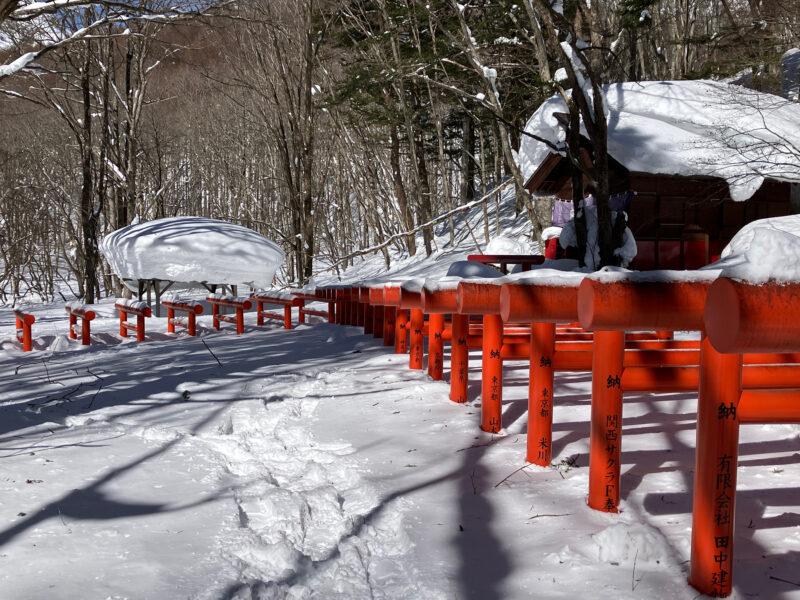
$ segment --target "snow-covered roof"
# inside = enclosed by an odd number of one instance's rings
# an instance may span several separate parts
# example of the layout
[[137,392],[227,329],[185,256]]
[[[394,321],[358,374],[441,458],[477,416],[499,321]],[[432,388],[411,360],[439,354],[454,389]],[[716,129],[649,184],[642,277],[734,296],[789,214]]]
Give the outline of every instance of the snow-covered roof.
[[[670,175],[721,177],[728,182],[733,200],[746,200],[756,192],[766,178],[800,183],[800,105],[776,96],[725,83],[701,81],[682,81],[631,82],[605,85],[603,89],[606,95],[609,154],[630,171]],[[565,133],[555,116],[568,110],[560,96],[552,96],[528,120],[525,131],[563,148]],[[518,161],[526,179],[530,178],[553,151],[548,144],[523,135]]]
[[253,230],[223,221],[197,217],[174,217],[135,224],[115,231],[102,240],[101,250],[116,274],[124,279],[158,279],[182,282],[201,282],[217,284],[242,284],[257,287],[270,287],[275,273],[285,259],[284,251],[273,242]]

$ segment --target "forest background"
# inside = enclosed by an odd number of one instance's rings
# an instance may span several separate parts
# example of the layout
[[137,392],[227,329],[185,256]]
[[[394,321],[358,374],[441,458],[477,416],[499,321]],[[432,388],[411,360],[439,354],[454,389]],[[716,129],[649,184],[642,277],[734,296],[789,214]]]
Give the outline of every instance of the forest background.
[[576,86],[576,64],[591,76],[593,86],[611,82],[732,77],[761,91],[782,92],[781,61],[800,44],[800,0],[565,0],[474,0],[470,2],[405,0],[257,0],[205,4],[192,0],[176,3],[61,0],[29,4],[0,0],[0,300],[11,303],[30,292],[52,301],[64,284],[87,304],[121,289],[97,250],[102,235],[135,222],[186,214],[221,219],[253,228],[283,246],[288,256],[281,284],[302,286],[321,268],[341,271],[366,252],[382,252],[388,267],[393,247],[409,254],[436,251],[432,224],[454,222],[472,202],[484,206],[483,229],[471,232],[477,246],[490,240],[499,226],[492,210],[504,186],[515,187],[518,210],[528,212],[535,238],[551,223],[551,199],[529,197],[515,160],[525,122],[547,97]]

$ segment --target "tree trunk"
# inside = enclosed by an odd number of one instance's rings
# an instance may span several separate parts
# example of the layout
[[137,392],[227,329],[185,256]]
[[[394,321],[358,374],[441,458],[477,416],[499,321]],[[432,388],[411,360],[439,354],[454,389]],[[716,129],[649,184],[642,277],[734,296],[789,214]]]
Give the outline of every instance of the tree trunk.
[[[397,200],[403,222],[403,226],[407,232],[414,228],[414,217],[409,205],[408,199],[402,179],[402,174],[400,162],[400,147],[397,126],[393,125],[390,128],[390,160],[392,175],[394,193]],[[415,235],[411,234],[405,237],[406,246],[411,257],[417,252]]]
[[97,277],[97,270],[99,259],[97,243],[97,228],[99,213],[99,207],[94,207],[93,196],[92,148],[92,133],[91,128],[92,112],[89,70],[91,63],[91,48],[87,42],[85,58],[81,74],[81,82],[83,105],[83,121],[81,135],[82,167],[81,212],[84,264],[84,301],[89,304],[94,304],[95,298],[99,298],[99,287]]
[[[431,193],[428,176],[427,162],[425,156],[423,134],[420,132],[415,135],[414,141],[416,160],[416,166],[418,177],[418,208],[419,219],[422,224],[432,219]],[[427,256],[431,255],[433,251],[432,245],[433,237],[433,232],[432,227],[425,227],[423,230],[423,239]]]
[[460,199],[462,204],[466,204],[474,199],[474,180],[475,176],[474,147],[475,139],[473,121],[469,114],[465,113],[462,119],[462,137],[461,168]]

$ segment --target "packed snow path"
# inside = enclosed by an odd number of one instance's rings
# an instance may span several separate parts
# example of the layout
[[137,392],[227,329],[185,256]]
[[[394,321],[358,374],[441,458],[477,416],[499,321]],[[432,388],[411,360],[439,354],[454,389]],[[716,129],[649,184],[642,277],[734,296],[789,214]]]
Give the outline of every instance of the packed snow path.
[[[562,375],[557,379],[553,468],[523,467],[527,369],[507,367],[503,433],[494,436],[478,431],[478,401],[460,406],[448,401],[448,385],[407,369],[407,357],[394,355],[356,328],[318,324],[291,330],[249,328],[245,336],[205,331],[201,338],[152,334],[157,340],[140,345],[100,332],[91,348],[66,352],[57,338],[48,351],[23,354],[9,342],[0,343],[0,451],[4,483],[0,499],[0,598],[98,598],[348,598],[611,598],[697,597],[687,583],[695,402],[691,394],[647,395],[626,399],[622,513],[615,516],[587,509],[589,374]],[[795,567],[800,549],[798,522],[798,426],[743,427],[739,487],[735,596],[800,599]],[[474,361],[472,397],[480,387]],[[110,332],[116,323],[102,318]]]

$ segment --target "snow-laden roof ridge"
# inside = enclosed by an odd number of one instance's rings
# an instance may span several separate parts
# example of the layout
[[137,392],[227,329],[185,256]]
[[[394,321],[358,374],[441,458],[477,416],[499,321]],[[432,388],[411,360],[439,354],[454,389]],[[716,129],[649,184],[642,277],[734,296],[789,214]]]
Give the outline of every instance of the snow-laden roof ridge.
[[[659,81],[606,84],[603,88],[610,110],[608,125],[608,149],[611,156],[630,171],[670,175],[721,177],[727,181],[732,199],[745,201],[756,192],[766,178],[794,182],[800,181],[800,106],[781,97],[722,82],[697,80],[693,81]],[[564,132],[554,115],[567,109],[562,98],[555,96],[544,102],[528,121],[525,130],[555,144],[564,143]],[[549,145],[524,135],[519,152],[519,163],[526,178],[531,177],[551,153]]]

